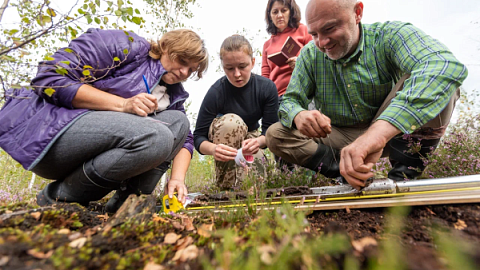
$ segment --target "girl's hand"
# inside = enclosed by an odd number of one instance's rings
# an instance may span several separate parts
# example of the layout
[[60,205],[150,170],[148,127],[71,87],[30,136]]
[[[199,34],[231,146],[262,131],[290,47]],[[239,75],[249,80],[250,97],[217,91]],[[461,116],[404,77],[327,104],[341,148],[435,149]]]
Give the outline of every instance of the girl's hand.
[[123,106],[123,112],[134,114],[141,116],[146,116],[151,113],[152,113],[157,109],[158,105],[156,97],[150,94],[144,93],[142,93],[127,99],[125,99]]
[[167,188],[167,193],[170,199],[171,198],[173,197],[175,191],[177,191],[177,199],[183,204],[185,204],[186,200],[186,196],[188,193],[184,180],[178,179],[171,179],[168,181]]
[[255,154],[259,151],[260,147],[260,145],[257,139],[255,138],[251,138],[253,139],[248,139],[243,141],[242,146],[242,151],[243,155],[251,155]]
[[295,68],[297,57],[293,57],[291,58],[290,58],[285,62],[289,65],[292,70]]
[[213,155],[215,160],[225,162],[232,160],[234,160],[237,154],[237,149],[221,144],[219,144],[215,146]]

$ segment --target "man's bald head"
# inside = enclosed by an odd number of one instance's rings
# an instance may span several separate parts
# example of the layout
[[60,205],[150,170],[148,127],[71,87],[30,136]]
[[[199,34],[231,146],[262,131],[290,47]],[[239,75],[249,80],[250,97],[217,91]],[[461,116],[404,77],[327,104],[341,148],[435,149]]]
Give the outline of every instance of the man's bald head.
[[306,19],[308,31],[312,35],[315,45],[331,59],[335,60],[350,56],[355,51],[360,39],[360,33],[359,26],[363,13],[363,3],[355,0],[310,0],[307,6]]
[[[306,11],[306,18],[308,19],[310,13],[314,12],[317,8],[327,7],[331,7],[338,11],[339,10],[343,9],[348,10],[353,10],[354,7],[357,2],[357,0],[310,0],[307,5]],[[311,13],[310,16],[312,15]]]

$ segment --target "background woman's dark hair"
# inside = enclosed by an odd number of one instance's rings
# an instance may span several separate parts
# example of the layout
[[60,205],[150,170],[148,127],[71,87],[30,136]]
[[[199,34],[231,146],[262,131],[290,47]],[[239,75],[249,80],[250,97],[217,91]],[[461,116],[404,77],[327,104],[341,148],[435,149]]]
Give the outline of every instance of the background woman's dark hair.
[[278,31],[277,27],[274,24],[270,16],[270,14],[273,4],[278,1],[279,2],[283,3],[284,5],[290,9],[290,15],[288,25],[288,27],[293,28],[298,28],[301,18],[301,14],[299,6],[296,4],[295,0],[269,0],[267,6],[265,13],[265,20],[267,24],[267,29],[266,27],[267,33],[268,33],[272,35],[276,35]]

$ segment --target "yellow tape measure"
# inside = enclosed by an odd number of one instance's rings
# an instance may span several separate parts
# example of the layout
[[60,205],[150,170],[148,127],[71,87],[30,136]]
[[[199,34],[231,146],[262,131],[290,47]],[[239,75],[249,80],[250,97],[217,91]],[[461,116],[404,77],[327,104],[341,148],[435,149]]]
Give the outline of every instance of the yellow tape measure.
[[168,195],[165,195],[163,198],[163,209],[165,213],[169,213],[171,212],[175,213],[184,208],[183,204],[179,201],[178,200],[176,196],[174,194],[170,199]]
[[[322,202],[335,201],[352,200],[369,199],[379,198],[396,197],[401,197],[407,195],[431,194],[438,193],[458,191],[479,190],[480,187],[472,187],[468,188],[461,188],[440,190],[426,191],[422,191],[403,193],[388,194],[370,195],[355,196],[341,197],[336,197],[320,199],[320,203]],[[240,204],[219,205],[196,207],[189,207],[185,210],[194,210],[217,209],[221,209],[242,207],[246,207],[248,205],[244,203],[238,203]],[[258,206],[279,205],[283,203],[294,204],[298,204],[303,200],[293,200],[291,201],[283,201],[263,202],[251,203],[250,206]],[[302,202],[305,203],[309,203],[316,202],[316,199],[307,199]]]

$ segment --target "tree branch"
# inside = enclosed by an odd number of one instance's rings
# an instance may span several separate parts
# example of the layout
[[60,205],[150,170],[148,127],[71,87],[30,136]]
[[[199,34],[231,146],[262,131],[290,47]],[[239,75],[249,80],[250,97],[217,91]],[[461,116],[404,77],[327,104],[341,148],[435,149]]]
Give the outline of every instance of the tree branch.
[[6,98],[6,89],[3,78],[0,74],[0,80],[2,84],[3,91],[3,95],[4,96],[0,97],[0,101],[1,100]]
[[46,29],[40,32],[41,33],[37,35],[24,41],[18,45],[5,50],[0,52],[0,56],[8,53],[13,50],[19,49],[20,48],[38,38],[48,33],[52,28],[53,27],[50,27]]
[[[35,40],[57,29],[58,28],[63,27],[65,22],[75,6],[72,6],[72,7],[66,15],[56,23],[53,22],[53,17],[52,20],[51,25],[47,28],[43,30],[40,30],[34,34],[30,35],[29,34],[30,38],[27,39],[18,45],[2,51],[0,51],[0,56],[3,55],[7,54],[12,51],[18,49]],[[44,3],[41,8],[40,10],[42,10],[45,5],[49,8],[49,4]],[[85,16],[81,16],[72,21],[73,22],[79,20],[79,19],[84,17]],[[77,0],[75,4],[76,6],[78,2],[78,0]],[[10,1],[8,0],[3,0],[6,1]],[[39,11],[40,15],[41,11]]]
[[0,22],[1,22],[3,15],[4,12],[8,5],[9,1],[10,0],[4,0],[4,2],[0,8]]

